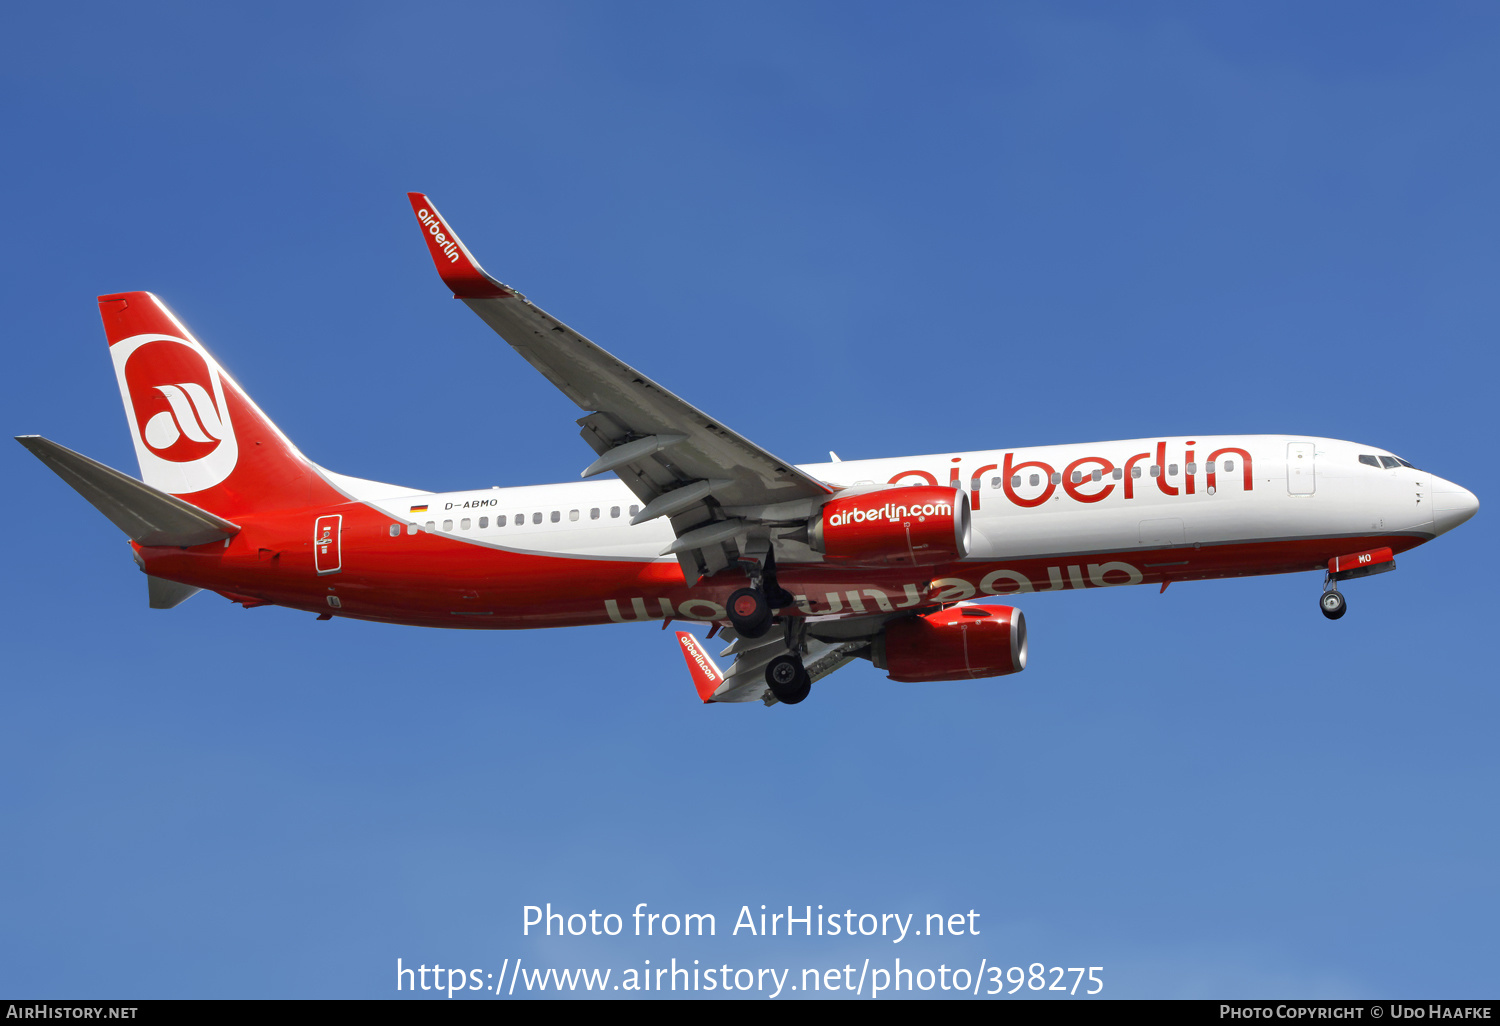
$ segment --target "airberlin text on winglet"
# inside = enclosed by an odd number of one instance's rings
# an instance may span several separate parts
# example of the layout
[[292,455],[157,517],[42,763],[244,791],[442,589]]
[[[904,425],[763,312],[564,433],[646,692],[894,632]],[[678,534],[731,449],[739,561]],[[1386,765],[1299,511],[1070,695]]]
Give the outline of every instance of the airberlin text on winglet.
[[443,252],[451,263],[456,263],[462,258],[456,239],[450,236],[444,231],[446,227],[433,212],[424,207],[415,212],[419,220],[427,229],[428,233],[432,235],[438,249]]

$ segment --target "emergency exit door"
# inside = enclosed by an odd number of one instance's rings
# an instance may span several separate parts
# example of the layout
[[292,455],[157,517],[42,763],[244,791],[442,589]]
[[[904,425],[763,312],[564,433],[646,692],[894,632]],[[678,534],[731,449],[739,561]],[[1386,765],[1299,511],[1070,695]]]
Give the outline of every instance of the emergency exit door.
[[1312,495],[1315,491],[1315,447],[1313,443],[1296,442],[1287,444],[1287,484],[1289,495]]
[[314,544],[315,567],[319,575],[338,573],[341,569],[340,539],[341,535],[341,514],[318,517],[315,523]]

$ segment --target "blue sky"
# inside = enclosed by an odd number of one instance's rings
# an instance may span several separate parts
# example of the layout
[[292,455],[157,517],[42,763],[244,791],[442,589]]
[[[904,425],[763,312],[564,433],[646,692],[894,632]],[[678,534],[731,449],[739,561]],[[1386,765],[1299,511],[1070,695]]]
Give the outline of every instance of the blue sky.
[[[433,489],[569,480],[587,458],[569,403],[448,295],[434,276],[402,193],[426,190],[500,280],[774,452],[799,462],[1183,433],[1292,432],[1364,440],[1474,489],[1485,504],[1494,443],[1500,15],[1485,4],[965,4],[441,5],[148,5],[12,9],[0,46],[9,223],[1,252],[12,365],[0,384],[7,431],[41,434],[135,472],[93,296],[138,288],[160,293],[302,449],[332,470]],[[1493,997],[1497,980],[1495,593],[1473,554],[1494,547],[1493,512],[1400,559],[1400,572],[1349,585],[1350,615],[1333,624],[1316,614],[1317,575],[1028,597],[1032,663],[1022,676],[970,683],[898,686],[864,663],[838,673],[799,708],[700,707],[669,633],[627,626],[507,634],[391,628],[232,605],[210,595],[155,613],[120,534],[21,449],[0,449],[13,525],[4,598],[0,995],[49,997],[387,997],[403,964],[640,967],[645,959],[803,968],[904,958],[907,965],[1103,965],[1107,996]],[[907,913],[980,911],[981,936],[904,942],[724,937],[741,905]],[[721,936],[705,941],[522,937],[523,905],[716,913]]]

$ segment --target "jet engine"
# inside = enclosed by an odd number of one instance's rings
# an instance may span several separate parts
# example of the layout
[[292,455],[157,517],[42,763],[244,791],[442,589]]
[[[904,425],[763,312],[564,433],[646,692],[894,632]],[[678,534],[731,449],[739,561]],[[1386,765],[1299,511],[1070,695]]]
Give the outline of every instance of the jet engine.
[[911,486],[882,490],[830,500],[809,523],[809,547],[822,554],[827,563],[849,566],[889,567],[937,565],[961,559],[969,552],[972,528],[968,494],[964,490],[931,486]]
[[1016,608],[994,605],[964,604],[922,616],[890,622],[874,643],[871,656],[875,666],[888,671],[889,679],[900,682],[928,682],[972,679],[1018,673],[1026,667],[1027,639],[1024,615]]

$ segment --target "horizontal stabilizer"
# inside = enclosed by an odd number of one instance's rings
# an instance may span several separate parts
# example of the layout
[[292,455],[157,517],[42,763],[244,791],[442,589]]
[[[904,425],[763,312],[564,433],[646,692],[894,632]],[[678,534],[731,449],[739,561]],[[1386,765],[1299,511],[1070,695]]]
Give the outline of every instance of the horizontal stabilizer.
[[148,585],[149,607],[155,609],[169,609],[177,606],[199,592],[200,588],[148,575]]
[[238,533],[239,526],[40,436],[31,435],[16,439],[133,540],[141,545],[190,547],[218,541]]

